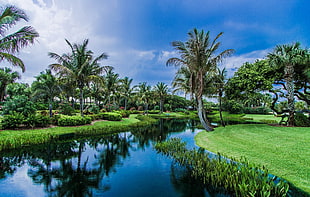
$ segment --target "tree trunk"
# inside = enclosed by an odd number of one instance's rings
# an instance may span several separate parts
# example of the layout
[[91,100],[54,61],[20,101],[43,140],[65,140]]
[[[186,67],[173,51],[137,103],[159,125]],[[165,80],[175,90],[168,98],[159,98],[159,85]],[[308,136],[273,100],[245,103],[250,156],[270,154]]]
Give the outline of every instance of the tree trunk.
[[163,100],[164,99],[160,98],[160,113],[163,113]]
[[84,105],[83,90],[83,88],[80,88],[80,111],[82,118],[84,115],[83,113]]
[[198,106],[198,114],[200,121],[202,125],[205,129],[205,130],[209,131],[213,131],[213,129],[209,122],[206,118],[205,112],[203,104],[202,98],[197,98]]
[[294,113],[295,109],[294,100],[294,83],[293,79],[294,69],[293,65],[289,65],[291,64],[285,66],[285,74],[287,89],[287,93],[288,109],[289,113],[288,122],[288,126],[294,126]]
[[220,92],[219,97],[219,109],[221,124],[224,128],[225,126],[225,125],[222,114],[222,95]]

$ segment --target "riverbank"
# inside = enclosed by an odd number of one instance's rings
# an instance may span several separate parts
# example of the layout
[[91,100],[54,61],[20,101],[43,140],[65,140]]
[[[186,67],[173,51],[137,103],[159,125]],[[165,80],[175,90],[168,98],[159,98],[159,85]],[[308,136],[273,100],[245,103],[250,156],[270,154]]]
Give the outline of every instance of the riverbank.
[[201,147],[205,148],[210,151],[216,153],[220,153],[228,157],[238,158],[245,157],[251,162],[260,165],[264,165],[269,169],[269,173],[276,175],[285,179],[292,183],[297,187],[309,193],[310,193],[310,151],[310,127],[278,127],[261,124],[242,124],[216,128],[214,132],[200,132],[195,138],[196,144]]
[[39,129],[19,130],[4,130],[0,131],[0,151],[7,149],[17,148],[25,146],[33,145],[47,142],[52,139],[57,139],[68,136],[75,137],[80,137],[93,135],[110,134],[125,131],[135,127],[139,127],[154,123],[156,120],[150,117],[135,114],[131,114],[128,118],[123,118],[122,121],[98,121],[94,122],[90,125],[79,126],[69,127],[61,127],[59,126]]

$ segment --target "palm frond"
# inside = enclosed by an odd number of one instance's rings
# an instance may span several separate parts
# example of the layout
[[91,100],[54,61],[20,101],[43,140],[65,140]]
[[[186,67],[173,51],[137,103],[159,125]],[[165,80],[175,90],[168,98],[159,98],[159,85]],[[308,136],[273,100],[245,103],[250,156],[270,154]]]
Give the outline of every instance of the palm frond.
[[14,66],[20,67],[22,70],[22,72],[25,72],[25,66],[21,59],[20,59],[17,57],[11,54],[3,52],[0,52],[0,61],[6,60],[7,61],[13,65]]

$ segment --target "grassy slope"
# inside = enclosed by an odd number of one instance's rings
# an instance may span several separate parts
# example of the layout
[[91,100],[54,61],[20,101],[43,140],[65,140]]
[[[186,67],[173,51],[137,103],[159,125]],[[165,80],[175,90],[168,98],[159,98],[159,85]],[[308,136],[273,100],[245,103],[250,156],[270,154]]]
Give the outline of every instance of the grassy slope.
[[253,124],[249,125],[243,124],[245,125],[235,125],[224,127],[216,128],[215,132],[200,132],[195,138],[197,145],[205,148],[215,153],[219,152],[229,157],[234,157],[239,158],[244,156],[251,162],[266,166],[272,174],[279,176],[288,180],[298,187],[310,193],[310,128],[292,127],[275,127],[267,125]]

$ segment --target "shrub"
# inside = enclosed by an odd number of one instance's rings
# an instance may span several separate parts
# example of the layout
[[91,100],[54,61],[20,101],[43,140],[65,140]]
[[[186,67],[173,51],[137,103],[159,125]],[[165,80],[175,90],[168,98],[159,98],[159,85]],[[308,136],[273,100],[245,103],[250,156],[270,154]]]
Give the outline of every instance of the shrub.
[[224,101],[222,108],[223,106],[223,110],[228,112],[232,114],[239,114],[243,113],[243,106],[235,101],[233,100],[229,100],[225,102]]
[[127,110],[123,110],[116,112],[118,113],[124,118],[130,117],[129,116],[131,113],[131,111]]
[[296,126],[305,127],[309,127],[310,125],[310,121],[304,114],[300,113],[296,113],[294,117],[295,125]]
[[107,120],[114,121],[118,121],[122,120],[122,115],[118,113],[110,112],[105,112],[107,113],[103,113],[101,114],[102,118],[102,119]]
[[25,126],[34,128],[35,127],[45,127],[49,125],[50,125],[51,121],[51,118],[50,117],[38,114],[39,115],[32,115],[27,117],[24,123],[25,125]]
[[89,124],[91,123],[92,119],[91,117],[87,116],[81,117],[83,116],[61,116],[58,120],[58,125],[61,126],[73,126]]
[[16,113],[14,112],[20,113],[24,116],[28,116],[35,113],[36,111],[35,104],[31,101],[30,101],[28,97],[24,95],[18,95],[9,99],[4,103],[3,110],[3,114],[11,114]]
[[69,104],[65,104],[61,103],[60,105],[59,103],[59,107],[58,110],[59,108],[59,113],[66,115],[72,115],[76,112],[75,111]]
[[245,107],[243,110],[244,113],[249,114],[268,114],[269,111],[270,113],[270,109],[263,107],[259,107],[253,108],[249,107]]
[[25,118],[23,114],[19,113],[16,113],[15,111],[15,113],[7,115],[4,116],[2,122],[2,128],[5,129],[12,129],[20,127],[24,122],[24,120]]
[[99,106],[95,105],[91,105],[89,109],[90,112],[96,114],[97,114],[101,111],[100,110]]
[[159,114],[160,112],[160,110],[149,110],[148,113],[151,114]]

